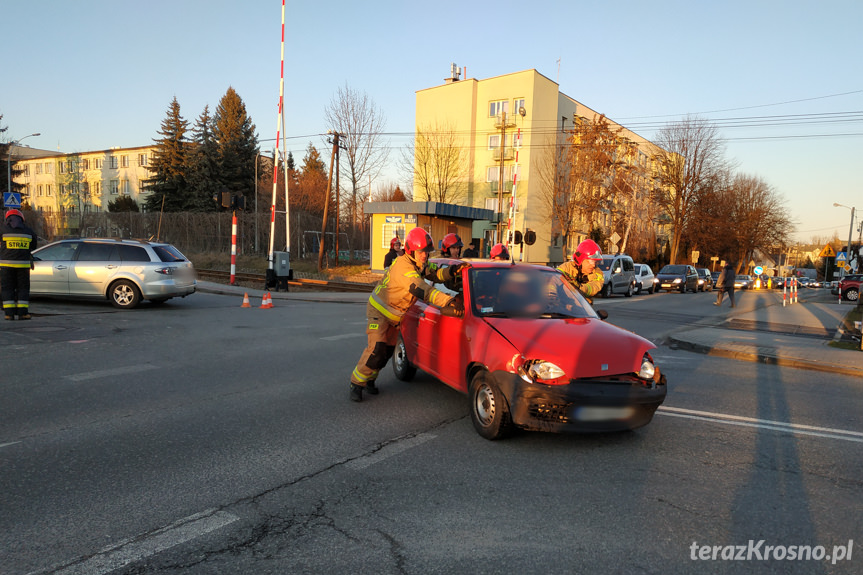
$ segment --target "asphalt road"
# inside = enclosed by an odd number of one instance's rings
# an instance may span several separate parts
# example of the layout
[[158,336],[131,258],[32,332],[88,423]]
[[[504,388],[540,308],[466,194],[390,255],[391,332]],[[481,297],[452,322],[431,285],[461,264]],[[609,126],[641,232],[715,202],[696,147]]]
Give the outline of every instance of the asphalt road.
[[[654,355],[670,381],[667,403],[650,425],[634,432],[583,436],[523,433],[499,443],[483,440],[472,430],[465,398],[422,373],[410,384],[396,381],[388,367],[379,379],[381,394],[357,405],[347,401],[348,376],[364,344],[364,305],[279,301],[275,310],[241,309],[236,297],[197,294],[184,300],[123,313],[101,304],[36,301],[34,321],[0,324],[0,573],[158,573],[162,574],[259,573],[860,573],[863,569],[863,423],[863,383],[854,378],[698,355],[661,345],[669,333],[688,325],[720,321],[726,311],[712,306],[713,294],[664,294],[598,300],[613,322],[661,344]],[[853,539],[851,561],[758,559],[767,546],[824,546],[828,556]],[[750,545],[750,561],[692,560],[702,546]],[[757,294],[743,294],[741,305],[757,305]]]

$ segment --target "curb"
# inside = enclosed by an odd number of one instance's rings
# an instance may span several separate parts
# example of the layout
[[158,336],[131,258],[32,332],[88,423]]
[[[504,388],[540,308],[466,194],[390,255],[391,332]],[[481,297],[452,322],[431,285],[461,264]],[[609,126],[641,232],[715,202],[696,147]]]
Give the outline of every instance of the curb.
[[[353,304],[365,304],[367,300],[360,301],[348,301],[320,298],[312,295],[305,297],[286,297],[278,292],[271,297],[283,301],[298,301],[320,303]],[[227,288],[213,287],[207,286],[203,288],[200,284],[196,287],[198,292],[220,295],[235,296],[242,298],[242,294]],[[243,290],[246,291],[261,291],[263,294],[263,290]]]
[[816,371],[863,377],[863,370],[858,368],[826,364],[806,360],[750,351],[744,351],[702,344],[680,339],[673,335],[669,337],[669,342],[677,345],[679,349],[718,357],[722,357],[757,363],[761,363],[786,367],[792,367]]

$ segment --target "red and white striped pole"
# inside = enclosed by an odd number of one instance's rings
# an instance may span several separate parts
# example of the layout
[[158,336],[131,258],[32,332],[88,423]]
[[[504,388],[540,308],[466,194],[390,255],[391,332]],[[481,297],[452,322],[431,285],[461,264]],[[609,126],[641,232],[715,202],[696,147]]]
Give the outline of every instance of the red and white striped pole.
[[784,308],[786,305],[786,299],[787,285],[788,281],[784,281],[786,282],[783,282],[783,293],[782,304]]
[[[284,40],[285,18],[285,0],[282,0],[281,25],[281,52],[280,75],[280,89],[278,105],[277,131],[273,171],[273,183],[271,207],[270,237],[268,257],[268,269],[274,270],[274,260],[275,220],[277,193],[279,151],[279,144],[281,132],[284,97]],[[288,217],[286,204],[286,218]]]
[[236,285],[235,277],[236,271],[236,258],[237,236],[237,219],[236,210],[233,210],[232,215],[231,249],[230,283],[230,285]]

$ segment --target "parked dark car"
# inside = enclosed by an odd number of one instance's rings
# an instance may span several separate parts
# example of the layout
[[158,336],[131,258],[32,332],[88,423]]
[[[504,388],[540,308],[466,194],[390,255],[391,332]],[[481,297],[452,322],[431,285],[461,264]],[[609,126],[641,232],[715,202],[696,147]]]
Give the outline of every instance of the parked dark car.
[[712,291],[713,287],[713,281],[709,269],[705,268],[698,268],[697,272],[699,276],[698,283],[698,290],[703,291]]
[[863,274],[849,274],[839,281],[838,288],[844,300],[859,302],[859,292],[861,288],[861,283],[863,283]]
[[656,276],[659,281],[657,285],[659,289],[670,291],[676,290],[684,293],[687,291],[698,292],[698,281],[699,277],[697,271],[693,266],[685,264],[671,264],[663,267]]
[[735,277],[734,285],[735,289],[741,289],[745,290],[748,289],[752,289],[754,281],[752,276],[744,274],[740,274]]
[[712,271],[710,275],[711,275],[712,283],[714,289],[716,289],[718,285],[716,285],[720,275],[721,275],[721,271]]

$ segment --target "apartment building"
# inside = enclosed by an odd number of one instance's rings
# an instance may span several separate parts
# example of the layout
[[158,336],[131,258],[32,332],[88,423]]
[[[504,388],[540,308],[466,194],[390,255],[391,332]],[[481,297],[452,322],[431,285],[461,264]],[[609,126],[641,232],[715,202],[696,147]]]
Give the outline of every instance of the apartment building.
[[[558,84],[532,69],[481,80],[473,78],[460,79],[460,70],[453,64],[450,77],[444,80],[444,84],[416,92],[416,128],[418,132],[444,134],[463,151],[464,176],[446,201],[500,213],[491,221],[474,222],[473,237],[483,239],[486,246],[510,238],[508,231],[536,234],[535,244],[516,249],[516,254],[528,262],[561,262],[572,253],[573,248],[588,234],[587,223],[563,245],[563,237],[550,214],[547,178],[540,177],[543,171],[548,171],[549,157],[580,118],[592,121],[599,117],[599,113],[560,91]],[[619,197],[616,202],[632,202],[627,224],[636,232],[657,224],[646,212],[646,189],[640,192],[644,197]],[[624,127],[620,134],[635,151],[626,161],[639,163],[646,170],[652,167],[652,143]],[[413,190],[415,201],[442,200],[433,196],[434,191],[423,174],[424,165],[418,136],[416,147]],[[620,228],[620,222],[613,221],[614,215],[624,210],[608,210],[599,216],[599,224],[611,234],[614,227]],[[499,236],[497,218],[504,222]],[[613,129],[623,128],[609,119]],[[609,245],[603,249],[613,250],[615,246]],[[498,211],[498,200],[504,209]]]
[[49,213],[56,212],[65,213],[107,211],[109,202],[123,195],[130,196],[141,204],[146,194],[144,187],[149,177],[148,165],[156,146],[143,146],[67,154],[28,155],[14,161],[18,171],[14,181],[22,186],[22,203],[28,204],[32,209]]

